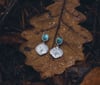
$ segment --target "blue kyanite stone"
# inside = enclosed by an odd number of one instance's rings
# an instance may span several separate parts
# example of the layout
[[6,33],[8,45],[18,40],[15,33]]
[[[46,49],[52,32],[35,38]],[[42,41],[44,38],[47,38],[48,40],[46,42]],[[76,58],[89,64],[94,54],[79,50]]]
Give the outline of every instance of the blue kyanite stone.
[[43,42],[44,41],[48,41],[49,37],[49,35],[47,34],[43,34],[42,37]]
[[63,39],[60,37],[59,36],[56,40],[57,45],[61,45],[63,43]]

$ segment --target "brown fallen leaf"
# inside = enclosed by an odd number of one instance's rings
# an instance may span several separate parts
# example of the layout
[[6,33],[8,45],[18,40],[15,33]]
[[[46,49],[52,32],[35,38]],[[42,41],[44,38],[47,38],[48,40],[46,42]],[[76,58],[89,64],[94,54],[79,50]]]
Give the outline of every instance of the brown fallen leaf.
[[[22,32],[21,36],[27,40],[27,42],[22,44],[20,48],[21,51],[25,54],[27,58],[26,59],[26,63],[27,65],[31,65],[36,71],[40,72],[42,78],[45,78],[54,76],[54,75],[63,73],[65,70],[67,68],[71,66],[76,62],[74,61],[80,60],[84,60],[83,47],[82,48],[83,43],[84,43],[88,42],[92,40],[92,36],[90,32],[83,27],[82,27],[78,24],[86,19],[86,18],[83,14],[75,9],[76,7],[80,5],[79,2],[79,0],[56,0],[55,3],[47,7],[47,11],[48,10],[51,12],[49,13],[45,13],[42,15],[33,17],[30,21],[30,22],[34,27],[34,29],[30,30],[26,30]],[[55,59],[52,58],[49,53],[43,56],[42,57],[37,54],[34,48],[39,44],[42,42],[41,39],[42,33],[45,32],[49,34],[50,38],[50,39],[46,44],[49,46],[50,50],[53,46],[57,46],[55,44],[55,39],[57,36],[61,36],[64,40],[64,43],[60,46],[63,50],[64,51],[64,55],[61,58]]]
[[83,85],[100,85],[100,67],[97,67],[95,68],[87,74],[82,83],[80,84]]

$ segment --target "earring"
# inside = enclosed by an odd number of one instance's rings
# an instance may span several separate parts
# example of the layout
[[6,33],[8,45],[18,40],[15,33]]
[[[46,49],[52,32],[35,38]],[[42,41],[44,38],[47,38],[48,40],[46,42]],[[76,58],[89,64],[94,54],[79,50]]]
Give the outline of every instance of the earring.
[[58,47],[63,43],[63,39],[61,37],[57,37],[59,38],[56,38],[56,44],[58,45],[50,50],[50,55],[54,58],[58,58],[62,57],[63,53],[63,50],[60,48]]
[[43,42],[36,46],[35,51],[38,53],[36,54],[43,55],[47,53],[49,49],[47,45],[44,43],[49,40],[49,35],[44,33],[43,32],[42,39]]

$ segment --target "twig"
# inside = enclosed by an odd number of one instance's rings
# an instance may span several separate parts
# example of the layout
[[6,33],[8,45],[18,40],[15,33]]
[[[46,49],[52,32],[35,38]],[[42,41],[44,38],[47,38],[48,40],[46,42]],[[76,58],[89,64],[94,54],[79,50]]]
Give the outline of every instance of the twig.
[[18,0],[12,0],[9,5],[9,6],[5,11],[3,16],[0,21],[0,27],[2,25],[5,19],[9,13],[15,5],[17,1]]

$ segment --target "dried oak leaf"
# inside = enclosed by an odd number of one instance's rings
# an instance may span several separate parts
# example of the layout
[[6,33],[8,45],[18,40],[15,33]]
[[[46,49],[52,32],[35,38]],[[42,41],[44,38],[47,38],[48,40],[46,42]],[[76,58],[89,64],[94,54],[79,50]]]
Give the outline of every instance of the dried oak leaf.
[[100,85],[100,67],[98,67],[94,68],[91,72],[88,73],[81,84],[82,85]]
[[[82,44],[88,42],[92,40],[92,37],[88,30],[87,30],[79,25],[79,23],[85,20],[86,18],[82,13],[77,11],[75,8],[80,5],[79,2],[79,0],[56,0],[55,3],[47,7],[47,10],[49,10],[49,13],[45,13],[42,15],[33,17],[30,21],[30,22],[34,27],[34,29],[30,30],[26,30],[21,34],[27,41],[27,42],[22,44],[20,50],[25,54],[27,58],[26,60],[26,64],[31,65],[36,71],[40,72],[42,78],[45,78],[53,76],[56,74],[61,74],[67,68],[71,66],[75,63],[76,60],[84,60],[84,55],[82,51],[83,51]],[[50,55],[49,53],[43,56],[39,56],[34,49],[36,46],[42,42],[41,40],[41,36],[43,32],[45,32],[49,34],[50,38],[48,42],[46,43],[49,47],[51,49],[54,44],[55,47],[54,41],[55,43],[55,39],[57,36],[61,36],[64,40],[64,42],[61,46],[64,52],[64,54],[61,58],[57,59],[53,59]]]

